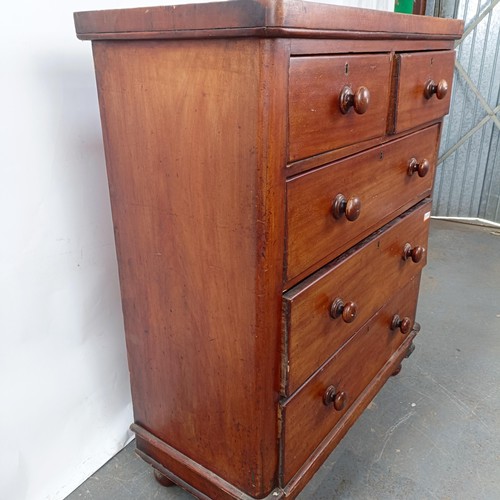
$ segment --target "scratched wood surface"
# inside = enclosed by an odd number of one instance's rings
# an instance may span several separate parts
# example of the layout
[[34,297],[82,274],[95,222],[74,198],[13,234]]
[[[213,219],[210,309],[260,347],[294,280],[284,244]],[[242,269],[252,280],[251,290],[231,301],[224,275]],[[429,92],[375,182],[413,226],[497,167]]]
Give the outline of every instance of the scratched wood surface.
[[283,236],[282,170],[274,165],[283,158],[265,138],[268,130],[284,128],[268,118],[270,109],[281,104],[279,97],[266,104],[262,99],[265,84],[271,94],[280,86],[266,83],[279,59],[270,61],[262,78],[257,77],[271,42],[242,40],[237,42],[211,41],[202,46],[194,42],[95,43],[94,47],[119,267],[134,407],[135,421],[176,449],[255,496],[272,489],[277,468],[277,430],[276,409],[279,378],[280,291]]

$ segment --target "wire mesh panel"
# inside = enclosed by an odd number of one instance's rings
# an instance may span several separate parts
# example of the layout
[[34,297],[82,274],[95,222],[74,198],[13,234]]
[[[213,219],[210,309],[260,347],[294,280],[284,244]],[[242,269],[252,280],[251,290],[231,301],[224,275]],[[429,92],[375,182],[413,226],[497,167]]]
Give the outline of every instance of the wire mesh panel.
[[500,156],[499,145],[500,123],[499,115],[500,85],[500,0],[458,0],[438,2],[435,7],[438,14],[443,16],[463,18],[465,22],[465,33],[457,48],[457,59],[450,115],[445,120],[443,128],[439,162],[434,193],[434,215],[447,216],[482,218],[500,222]]

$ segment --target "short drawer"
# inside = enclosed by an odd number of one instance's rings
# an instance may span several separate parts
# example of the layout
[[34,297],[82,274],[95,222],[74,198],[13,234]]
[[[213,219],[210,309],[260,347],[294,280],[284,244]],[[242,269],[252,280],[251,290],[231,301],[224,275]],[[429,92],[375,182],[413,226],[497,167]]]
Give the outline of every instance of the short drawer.
[[286,282],[298,276],[303,277],[331,260],[381,226],[431,193],[434,175],[439,127],[435,125],[424,130],[299,176],[287,181],[287,193]]
[[285,293],[283,298],[284,320],[284,333],[286,340],[286,350],[283,354],[282,390],[285,396],[292,393],[379,310],[402,285],[421,272],[425,264],[431,206],[431,202],[422,202],[417,208],[399,218],[303,282]]
[[448,113],[450,103],[451,89],[453,77],[455,55],[454,51],[439,51],[437,52],[409,53],[396,55],[399,71],[395,125],[395,132],[401,132],[440,118]]
[[[385,135],[389,103],[391,62],[389,54],[377,54],[375,55],[355,55],[300,57],[292,58],[290,62],[289,85],[289,158],[291,162],[323,152],[352,144],[363,140]],[[345,104],[341,104],[341,98]]]
[[[339,351],[327,363],[304,387],[281,405],[281,415],[283,423],[283,466],[284,483],[289,482],[321,442],[346,414],[355,408],[358,398],[382,369],[398,348],[412,332],[404,334],[399,329],[392,329],[394,316],[409,319],[410,323],[414,321],[420,278],[416,277],[394,296],[392,300]],[[335,396],[336,401],[332,403],[324,398],[327,394]]]

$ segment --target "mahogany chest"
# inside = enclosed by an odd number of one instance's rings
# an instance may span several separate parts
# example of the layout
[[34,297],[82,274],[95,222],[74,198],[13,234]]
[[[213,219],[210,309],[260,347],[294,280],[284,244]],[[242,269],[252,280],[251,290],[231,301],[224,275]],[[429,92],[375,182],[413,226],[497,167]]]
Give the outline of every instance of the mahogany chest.
[[419,328],[415,316],[421,269],[425,264],[432,191],[442,119],[449,109],[454,62],[453,45],[464,29],[461,21],[369,11],[295,0],[238,0],[233,2],[75,13],[78,38],[92,40],[118,258],[138,453],[155,468],[159,481],[172,481],[202,499],[294,498],[408,354]]

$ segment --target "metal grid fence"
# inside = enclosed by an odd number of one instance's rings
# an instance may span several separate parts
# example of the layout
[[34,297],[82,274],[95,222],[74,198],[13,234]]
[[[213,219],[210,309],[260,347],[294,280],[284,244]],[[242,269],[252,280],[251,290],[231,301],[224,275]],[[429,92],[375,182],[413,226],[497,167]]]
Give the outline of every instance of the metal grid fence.
[[500,223],[500,62],[500,0],[441,0],[436,3],[434,13],[443,17],[454,17],[466,20],[464,36],[457,44],[457,56],[451,110],[444,123],[434,193],[434,215],[452,217],[484,219]]

